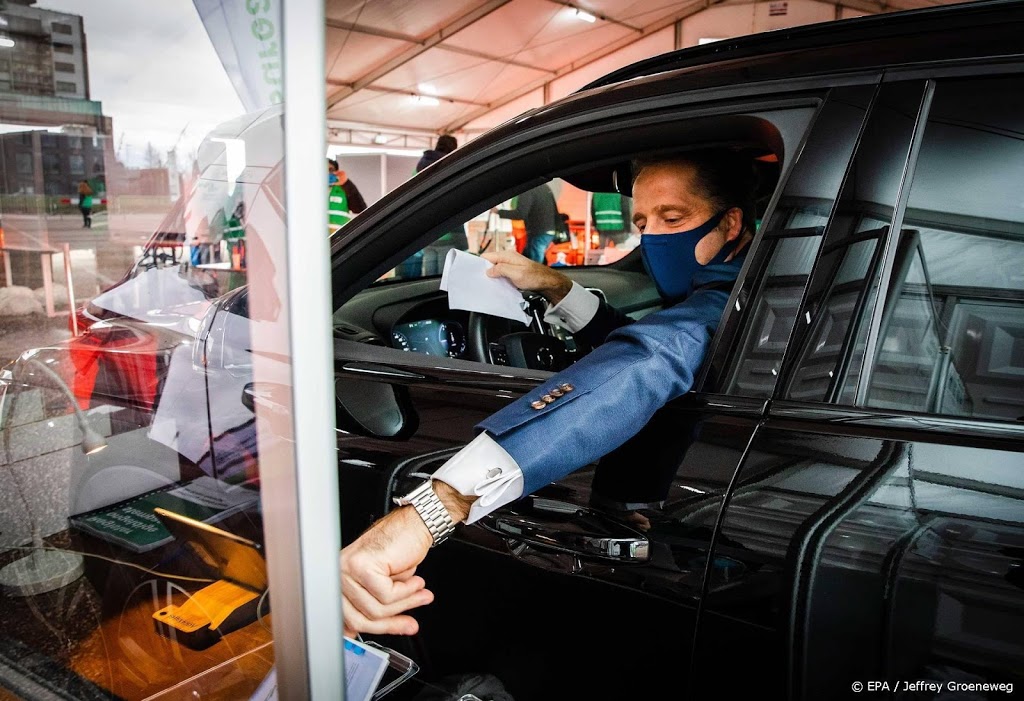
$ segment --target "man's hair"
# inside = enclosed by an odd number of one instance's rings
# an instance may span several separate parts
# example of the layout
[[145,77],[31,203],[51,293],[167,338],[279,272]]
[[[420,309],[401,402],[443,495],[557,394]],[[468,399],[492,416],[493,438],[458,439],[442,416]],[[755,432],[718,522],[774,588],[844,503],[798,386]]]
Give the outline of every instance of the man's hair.
[[631,164],[632,180],[634,184],[643,169],[651,166],[689,163],[696,169],[696,186],[700,188],[700,195],[712,203],[714,211],[718,212],[735,207],[743,211],[743,229],[753,234],[756,230],[756,205],[758,178],[751,157],[726,149],[702,149],[679,153],[642,157],[633,160]]
[[443,134],[438,137],[435,149],[436,150],[446,154],[455,150],[458,146],[456,138],[449,134]]
[[339,168],[339,164],[337,160],[328,158],[327,161],[330,167],[331,167],[336,170],[340,169]]

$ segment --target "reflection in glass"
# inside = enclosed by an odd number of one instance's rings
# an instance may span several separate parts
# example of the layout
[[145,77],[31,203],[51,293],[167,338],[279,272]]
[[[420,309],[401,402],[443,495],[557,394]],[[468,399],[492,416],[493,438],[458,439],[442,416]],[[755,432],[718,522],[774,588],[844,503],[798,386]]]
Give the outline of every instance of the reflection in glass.
[[[157,507],[213,524],[232,536],[262,542],[259,457],[288,434],[267,432],[257,441],[257,416],[263,409],[242,399],[254,376],[253,351],[265,349],[278,361],[265,375],[287,377],[287,328],[282,326],[279,261],[284,244],[280,107],[240,93],[210,44],[217,41],[193,3],[148,7],[144,20],[118,14],[117,4],[53,0],[44,4],[6,3],[2,18],[14,44],[0,47],[0,67],[11,65],[10,81],[0,80],[0,237],[7,279],[0,295],[5,330],[0,358],[0,615],[0,685],[25,699],[57,694],[64,698],[151,698],[161,694],[247,699],[273,664],[267,586],[236,607],[200,594],[207,586],[226,587],[238,573],[234,566],[205,558],[162,520]],[[281,23],[255,3],[259,18],[243,11],[247,33],[256,19],[267,32]],[[254,300],[244,293],[250,272],[267,283]]]
[[896,203],[918,108],[923,94],[923,83],[884,85],[875,99],[853,164],[846,178],[834,216],[827,232],[812,286],[804,306],[804,319],[798,325],[801,342],[784,396],[795,400],[852,402],[855,398],[869,320],[877,294],[877,269]]
[[864,399],[868,406],[1017,421],[1024,413],[1020,399],[1024,385],[1024,361],[1019,350],[1024,334],[1024,221],[1020,206],[1019,184],[1024,176],[1024,147],[1019,136],[1024,130],[1024,82],[1019,77],[939,83],[930,111],[890,281],[877,350]]

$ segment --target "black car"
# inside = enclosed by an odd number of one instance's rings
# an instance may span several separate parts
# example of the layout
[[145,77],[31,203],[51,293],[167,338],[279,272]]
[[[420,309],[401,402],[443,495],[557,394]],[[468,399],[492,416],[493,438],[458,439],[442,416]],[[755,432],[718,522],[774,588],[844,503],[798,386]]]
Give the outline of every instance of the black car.
[[[638,435],[599,461],[458,531],[419,568],[437,600],[417,612],[419,635],[380,640],[418,660],[422,671],[394,697],[442,698],[437,688],[499,683],[513,699],[769,698],[818,700],[881,693],[898,698],[1001,698],[1024,681],[1024,120],[1024,3],[1020,2],[980,2],[782,30],[666,54],[623,68],[553,104],[522,115],[458,149],[385,196],[332,237],[335,386],[343,542],[355,538],[414,484],[474,437],[474,425],[590,351],[561,328],[507,321],[450,307],[439,276],[394,275],[402,263],[446,233],[537,184],[629,195],[630,164],[635,157],[713,145],[746,153],[760,168],[759,227],[694,390],[663,408]],[[195,342],[155,342],[154,388],[132,415],[141,426],[163,410],[191,416],[205,438],[182,459],[193,472],[249,470],[257,456],[252,407],[275,406],[275,383],[252,383],[248,335],[270,304],[251,282],[209,302],[196,324],[165,322],[155,331],[116,314],[91,328],[89,334],[178,334]],[[609,265],[561,268],[566,274],[637,319],[664,306],[635,249]],[[281,173],[271,161],[242,188],[250,212],[281,210],[251,201],[280,202]],[[183,286],[205,299],[225,290],[184,278]],[[126,395],[124,373],[111,373],[106,399]],[[215,411],[182,409],[213,395],[224,398]],[[235,134],[277,117],[272,112],[236,125]],[[579,425],[562,431],[599,433],[603,426]],[[176,401],[162,408],[161,395],[173,386]]]

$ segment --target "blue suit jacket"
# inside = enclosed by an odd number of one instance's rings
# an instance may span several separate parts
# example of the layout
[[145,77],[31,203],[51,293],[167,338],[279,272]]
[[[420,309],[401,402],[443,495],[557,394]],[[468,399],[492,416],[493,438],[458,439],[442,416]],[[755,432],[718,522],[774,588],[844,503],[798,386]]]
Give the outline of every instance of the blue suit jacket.
[[[704,267],[693,277],[694,292],[675,306],[649,314],[637,322],[610,308],[602,309],[584,331],[599,338],[606,329],[610,332],[604,342],[586,356],[477,425],[478,429],[486,430],[515,460],[524,474],[524,496],[608,454],[638,432],[661,406],[687,392],[692,386],[729,297],[731,287],[742,264],[742,256],[729,263]],[[539,409],[534,408],[533,403],[566,384],[573,387]]]

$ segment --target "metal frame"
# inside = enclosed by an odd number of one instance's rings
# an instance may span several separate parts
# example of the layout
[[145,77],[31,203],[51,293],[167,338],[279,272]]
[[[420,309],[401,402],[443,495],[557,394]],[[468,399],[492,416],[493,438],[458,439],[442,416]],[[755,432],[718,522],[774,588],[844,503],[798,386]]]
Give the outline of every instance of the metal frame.
[[[326,212],[322,199],[325,165],[324,0],[288,0],[282,4],[285,193],[287,205],[287,261],[278,261],[287,269],[287,299],[293,399],[293,459],[290,464],[262,464],[261,475],[269,586],[274,593],[273,635],[280,699],[333,701],[344,698],[339,556],[340,520],[334,432],[332,383],[323,381],[333,373],[330,313],[330,281]],[[295,332],[301,322],[302,334]]]

